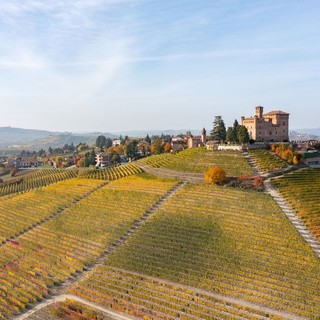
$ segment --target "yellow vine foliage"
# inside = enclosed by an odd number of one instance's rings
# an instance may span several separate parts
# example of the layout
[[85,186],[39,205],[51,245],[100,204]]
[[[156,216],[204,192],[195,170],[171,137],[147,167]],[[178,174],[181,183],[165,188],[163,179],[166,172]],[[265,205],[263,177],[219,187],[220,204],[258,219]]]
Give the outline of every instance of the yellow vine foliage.
[[224,170],[220,167],[216,166],[212,167],[210,167],[205,174],[205,181],[211,184],[218,184],[223,182],[226,178],[226,174]]

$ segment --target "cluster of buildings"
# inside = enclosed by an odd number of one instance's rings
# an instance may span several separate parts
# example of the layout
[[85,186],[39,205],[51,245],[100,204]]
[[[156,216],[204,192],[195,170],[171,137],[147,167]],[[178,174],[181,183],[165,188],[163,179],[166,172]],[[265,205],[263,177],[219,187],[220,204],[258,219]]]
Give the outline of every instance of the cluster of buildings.
[[[273,142],[289,142],[289,113],[280,110],[272,111],[264,114],[262,105],[255,107],[255,115],[248,117],[241,117],[241,125],[246,127],[248,131],[249,137],[256,142],[268,143]],[[213,143],[212,141],[207,141],[206,131],[204,127],[201,134],[201,135],[188,138],[188,148],[192,148],[202,146],[207,146],[209,149]]]
[[269,112],[264,114],[262,105],[255,107],[255,115],[250,117],[241,116],[241,124],[247,128],[249,135],[249,137],[257,142],[289,142],[289,113],[279,110]]
[[[268,143],[279,142],[289,142],[289,113],[279,110],[271,111],[264,114],[264,108],[258,105],[255,109],[255,115],[247,117],[241,116],[241,125],[246,127],[249,135],[249,138],[255,141],[256,145],[264,145]],[[162,142],[167,145],[169,144],[172,146],[167,150],[178,151],[188,148],[192,148],[204,146],[208,149],[212,149],[216,148],[216,141],[209,141],[205,127],[203,128],[201,134],[195,136],[181,135],[172,137],[171,142]],[[19,158],[13,159],[13,164],[18,168],[24,168],[37,167],[43,165],[43,162],[39,162],[36,157],[34,158],[29,157],[25,158]],[[104,152],[96,153],[96,166],[107,167],[111,165],[111,154]],[[320,156],[319,152],[309,152],[304,154],[305,162],[314,166],[320,166]],[[137,143],[137,154],[141,156],[151,155],[150,151],[151,143],[142,140]],[[112,147],[121,146],[121,139],[114,139],[112,142]],[[233,146],[219,146],[219,148],[236,148]],[[68,166],[75,163],[68,162]],[[54,159],[51,164],[54,166]]]

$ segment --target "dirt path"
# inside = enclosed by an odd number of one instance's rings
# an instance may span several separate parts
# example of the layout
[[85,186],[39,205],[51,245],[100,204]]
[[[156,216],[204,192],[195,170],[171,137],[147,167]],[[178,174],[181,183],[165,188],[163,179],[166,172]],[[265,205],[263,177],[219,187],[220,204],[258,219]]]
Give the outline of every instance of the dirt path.
[[135,162],[141,169],[147,173],[166,178],[177,178],[181,180],[182,181],[196,183],[203,183],[204,179],[204,175],[201,173],[192,173],[173,170],[169,169],[161,168],[155,168],[151,166],[139,163],[140,162]]
[[26,319],[31,315],[36,312],[52,304],[64,301],[67,299],[70,299],[91,307],[92,307],[99,311],[103,312],[109,316],[111,320],[138,320],[138,318],[118,312],[112,311],[103,307],[102,306],[84,299],[70,294],[62,294],[58,296],[57,296],[39,304],[19,317],[15,318],[17,320],[22,320]]
[[272,185],[270,178],[264,181],[266,192],[268,192],[272,197],[281,209],[286,215],[289,220],[297,230],[304,239],[310,246],[318,257],[320,259],[320,242],[310,233],[308,229],[303,222],[297,215],[290,205],[284,198]]
[[[139,165],[142,169],[148,173],[172,178],[174,177],[183,180],[171,189],[138,220],[133,225],[130,229],[96,260],[94,264],[85,271],[78,274],[74,277],[69,279],[60,286],[54,287],[51,293],[52,298],[38,304],[23,314],[15,318],[17,320],[27,319],[28,316],[46,306],[53,303],[65,300],[67,298],[74,300],[95,308],[100,311],[104,312],[114,320],[135,320],[139,318],[123,314],[107,309],[100,305],[91,302],[87,300],[67,293],[68,287],[80,280],[88,276],[98,265],[102,264],[109,254],[115,250],[127,240],[152,214],[184,185],[186,181],[198,183],[203,182],[203,176],[199,174],[189,174],[166,169],[153,168],[149,166],[143,166]],[[146,275],[125,270],[128,273],[136,274],[169,284],[169,285],[178,286],[222,300],[232,304],[236,304],[256,310],[261,311],[267,314],[290,320],[307,320],[307,318],[302,317],[283,311],[276,310],[260,305],[255,304],[244,300],[222,295],[201,289],[166,280],[161,278],[151,277]],[[269,179],[266,182],[266,191],[272,195],[279,205],[278,201],[283,202],[280,195],[273,189]],[[306,232],[305,227],[300,232],[304,238]],[[280,207],[285,211],[286,207]],[[293,214],[290,212],[289,216]]]
[[[55,299],[68,295],[68,288],[75,283],[88,276],[89,272],[90,272],[96,267],[104,263],[104,260],[114,251],[128,239],[138,228],[144,224],[149,217],[157,211],[160,206],[164,203],[180,189],[184,186],[185,182],[180,181],[176,184],[168,191],[164,194],[160,200],[159,200],[147,210],[145,212],[141,218],[135,221],[130,229],[116,241],[98,258],[96,260],[93,265],[92,265],[82,272],[77,273],[72,277],[60,284],[51,288],[49,294],[50,294],[49,299],[39,304],[35,305],[29,310],[14,319],[26,319],[25,315],[29,315],[34,312],[39,310],[44,306],[48,305],[48,302],[53,303]],[[128,317],[123,319],[134,319],[129,317]],[[114,319],[120,319],[119,317]]]
[[294,320],[306,320],[309,318],[302,317],[285,311],[281,311],[266,307],[261,305],[255,304],[245,300],[224,295],[196,287],[191,286],[168,280],[161,278],[156,277],[133,271],[130,271],[112,266],[113,269],[139,276],[153,280],[157,282],[161,282],[169,285],[175,287],[179,287],[183,289],[190,290],[196,293],[202,294],[216,299],[225,301],[228,303],[240,305],[254,310],[261,311],[267,314],[280,317],[285,319]]
[[271,195],[274,200],[285,214],[289,220],[292,224],[297,230],[304,239],[310,246],[318,257],[320,258],[320,242],[310,233],[308,229],[303,222],[297,215],[290,205],[276,188],[272,187],[271,178],[280,178],[286,173],[298,170],[304,169],[305,167],[304,165],[298,166],[290,166],[286,168],[276,172],[272,173],[262,173],[249,153],[247,153],[246,157],[249,162],[251,167],[259,174],[267,178],[264,181],[265,191]]

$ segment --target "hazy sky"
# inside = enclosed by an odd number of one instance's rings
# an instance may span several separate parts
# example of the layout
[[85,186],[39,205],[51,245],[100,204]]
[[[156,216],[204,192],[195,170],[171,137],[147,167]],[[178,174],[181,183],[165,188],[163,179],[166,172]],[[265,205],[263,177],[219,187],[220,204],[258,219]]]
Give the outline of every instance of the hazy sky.
[[204,126],[211,130],[213,116],[221,115],[228,127],[237,117],[253,115],[256,104],[264,106],[266,112],[279,109],[291,113],[291,128],[320,127],[320,0],[266,0],[103,0],[0,0],[0,126],[6,126],[65,131],[113,131],[143,129],[200,128]]

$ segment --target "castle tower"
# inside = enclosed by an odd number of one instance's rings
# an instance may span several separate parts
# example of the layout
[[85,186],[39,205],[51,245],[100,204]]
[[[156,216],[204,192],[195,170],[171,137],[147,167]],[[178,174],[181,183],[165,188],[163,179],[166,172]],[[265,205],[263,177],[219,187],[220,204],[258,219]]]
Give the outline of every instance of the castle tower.
[[263,115],[263,108],[262,106],[258,106],[256,107],[255,108],[256,112],[256,116],[261,119],[262,119]]
[[203,144],[204,146],[206,143],[206,130],[204,127],[202,130],[201,137],[201,141]]

